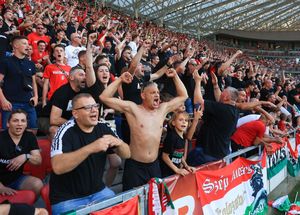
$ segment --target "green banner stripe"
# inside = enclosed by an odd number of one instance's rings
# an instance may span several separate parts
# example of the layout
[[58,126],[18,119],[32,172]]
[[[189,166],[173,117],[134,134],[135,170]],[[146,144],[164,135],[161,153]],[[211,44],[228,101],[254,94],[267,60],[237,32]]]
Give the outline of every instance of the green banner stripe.
[[268,179],[270,179],[282,170],[287,164],[287,160],[285,157],[285,159],[277,163],[276,164],[276,165],[272,167],[267,169],[267,173]]

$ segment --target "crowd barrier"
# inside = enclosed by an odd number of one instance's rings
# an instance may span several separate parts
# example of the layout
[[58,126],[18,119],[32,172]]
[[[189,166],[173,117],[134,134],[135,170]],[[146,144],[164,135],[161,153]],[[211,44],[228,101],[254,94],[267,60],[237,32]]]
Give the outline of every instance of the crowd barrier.
[[[290,154],[288,145],[290,145],[289,141],[282,138],[285,140],[286,144],[281,145],[275,144],[274,155],[277,159],[277,163],[281,163],[280,159],[285,159],[286,163],[279,170],[275,162],[274,157],[262,153],[261,146],[252,146],[228,155],[228,156],[221,160],[197,167],[196,175],[201,170],[201,175],[212,170],[219,170],[228,166],[231,162],[233,158],[250,151],[258,149],[259,153],[253,160],[261,159],[262,166],[265,172],[265,183],[264,187],[267,193],[270,193],[281,182],[287,177],[287,158],[289,159],[288,153]],[[197,183],[196,176],[190,173],[184,177],[178,175],[174,175],[163,179],[169,190],[176,210],[175,214],[181,215],[182,214],[203,214],[200,198],[201,192],[200,194],[197,188]],[[113,197],[86,207],[78,209],[66,214],[71,214],[82,215],[92,213],[127,201],[138,195],[139,201],[139,210],[141,215],[149,214],[148,207],[149,183],[140,187],[118,194]],[[242,167],[244,168],[248,165],[243,162],[247,162],[251,164],[251,158],[247,158],[250,160],[235,159],[242,162]],[[273,171],[277,171],[274,175],[266,177],[268,171],[268,175]],[[288,132],[294,134],[294,139],[296,136],[296,130]],[[278,156],[282,151],[286,152],[282,155]],[[300,140],[300,134],[296,137]],[[292,142],[292,147],[296,148]],[[272,165],[269,161],[272,160]],[[230,189],[235,190],[235,187]],[[226,172],[232,172],[231,170]],[[218,201],[223,201],[219,199]],[[237,167],[238,170],[240,167]]]
[[[176,175],[171,176],[163,179],[170,191],[176,210],[176,214],[203,214],[198,192],[195,188],[196,184],[196,177],[192,174],[188,174],[187,176],[183,177]],[[140,208],[141,215],[149,214],[148,211],[148,205],[149,185],[147,184],[135,189],[125,192],[118,194],[113,197],[103,201],[77,210],[70,214],[82,215],[87,214],[101,210],[113,205],[125,202],[130,199],[137,195],[139,196]],[[197,167],[197,171],[210,170],[215,170],[223,168],[231,162],[232,158],[236,157],[246,152],[259,149],[259,153],[261,153],[261,146],[253,146],[243,150],[233,153],[221,160]]]

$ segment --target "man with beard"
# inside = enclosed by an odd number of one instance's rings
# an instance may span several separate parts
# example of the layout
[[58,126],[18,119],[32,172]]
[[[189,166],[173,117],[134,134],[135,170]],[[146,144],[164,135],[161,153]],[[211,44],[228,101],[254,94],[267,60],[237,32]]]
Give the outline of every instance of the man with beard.
[[83,92],[85,87],[86,79],[85,73],[83,69],[77,67],[73,67],[69,72],[69,81],[67,84],[63,85],[54,92],[49,102],[41,111],[38,115],[37,123],[40,130],[47,134],[47,137],[52,140],[56,132],[60,126],[69,120],[72,116],[72,99],[77,95]]

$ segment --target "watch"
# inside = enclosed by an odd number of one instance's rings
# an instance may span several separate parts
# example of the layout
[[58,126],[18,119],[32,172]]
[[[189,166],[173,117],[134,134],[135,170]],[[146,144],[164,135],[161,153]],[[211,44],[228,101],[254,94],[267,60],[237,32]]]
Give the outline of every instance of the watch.
[[29,155],[31,154],[26,154],[26,156],[27,162],[29,160],[31,156]]

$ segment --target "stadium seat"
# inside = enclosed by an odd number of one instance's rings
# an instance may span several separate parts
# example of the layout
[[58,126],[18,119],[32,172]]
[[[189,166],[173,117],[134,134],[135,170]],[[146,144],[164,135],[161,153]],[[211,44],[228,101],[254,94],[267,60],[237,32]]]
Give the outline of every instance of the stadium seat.
[[25,164],[24,167],[23,173],[29,175],[39,178],[42,180],[43,180],[46,174],[51,172],[52,170],[50,156],[51,143],[49,140],[41,139],[37,139],[39,147],[41,150],[42,161],[41,165],[37,166],[34,166],[28,163]]
[[45,185],[47,186],[44,186],[41,192],[42,197],[44,200],[46,204],[47,211],[49,212],[49,215],[51,215],[51,207],[49,197],[49,185]]
[[12,203],[26,203],[32,206],[34,206],[33,205],[35,201],[35,193],[33,191],[29,190],[24,190],[22,191],[18,191],[18,194],[13,195],[6,195],[4,196],[0,195],[0,203],[6,200],[8,200]]

